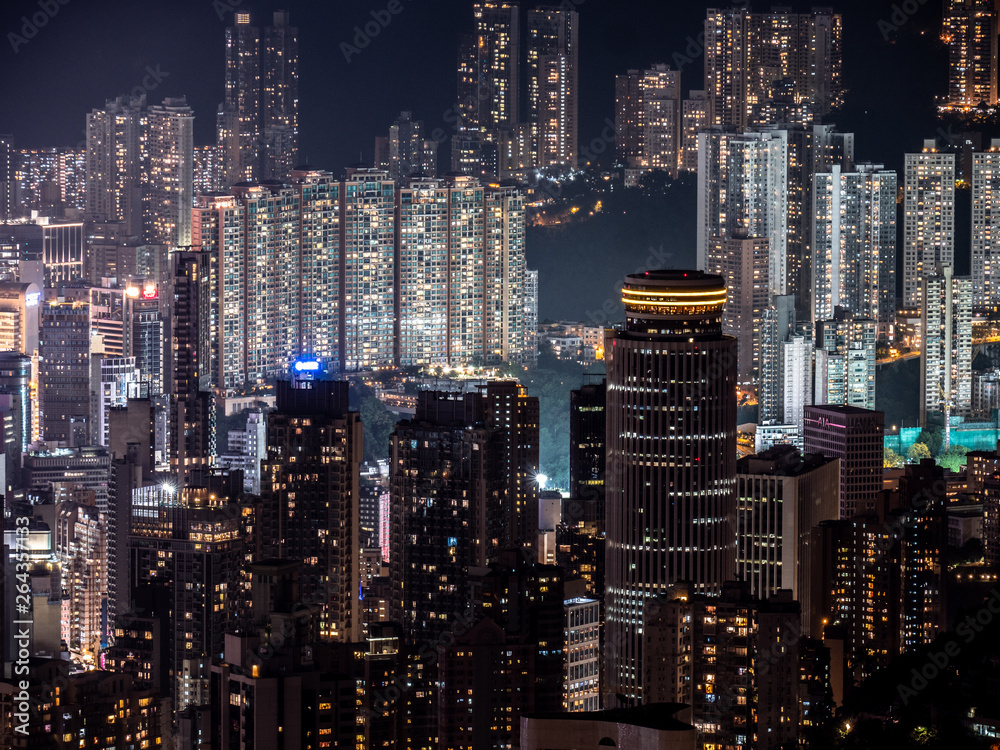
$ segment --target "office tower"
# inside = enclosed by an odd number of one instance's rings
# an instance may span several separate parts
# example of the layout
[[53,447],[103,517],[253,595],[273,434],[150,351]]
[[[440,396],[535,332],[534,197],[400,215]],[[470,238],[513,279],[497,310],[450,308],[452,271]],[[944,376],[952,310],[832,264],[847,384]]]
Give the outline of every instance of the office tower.
[[390,439],[391,580],[394,588],[392,617],[415,642],[434,641],[454,628],[455,621],[469,606],[468,570],[472,567],[482,567],[495,558],[500,539],[501,509],[497,502],[504,486],[494,436],[485,423],[484,400],[480,394],[451,394],[422,391],[414,418],[398,423]]
[[564,6],[544,6],[527,11],[527,44],[529,112],[534,166],[541,168],[556,166],[576,167],[578,144],[578,108],[579,86],[578,81],[579,13]]
[[508,362],[520,362],[526,358],[525,347],[533,332],[528,331],[525,318],[525,280],[527,275],[525,261],[525,197],[514,188],[492,188],[485,194],[485,285],[484,289],[485,311],[484,324],[486,329],[485,360],[487,365]]
[[23,477],[25,486],[38,491],[49,492],[70,484],[78,485],[84,492],[93,492],[96,505],[99,511],[103,513],[108,510],[108,486],[110,461],[107,449],[97,446],[86,447],[54,448],[48,447],[41,450],[25,452],[23,459]]
[[[8,239],[19,247],[16,256],[19,277],[13,280],[27,283],[34,282],[40,286],[56,289],[84,277],[84,222],[70,222],[39,217],[31,223],[10,225],[2,228],[4,240]],[[37,278],[37,270],[43,270],[43,278]],[[35,261],[41,261],[40,269],[35,266]]]
[[789,336],[787,340],[779,344],[780,377],[783,400],[783,407],[781,420],[782,424],[792,424],[802,426],[805,407],[813,402],[813,364],[815,348],[812,337],[802,331]]
[[39,383],[39,402],[41,417],[42,436],[47,441],[62,442],[69,446],[91,445],[88,422],[90,399],[90,339],[91,329],[89,304],[83,301],[59,298],[45,301],[41,313]]
[[643,616],[643,645],[649,655],[642,665],[649,703],[670,702],[684,704],[687,710],[680,716],[698,727],[704,746],[727,747],[745,750],[758,746],[776,749],[795,741],[798,731],[798,701],[800,613],[798,604],[787,595],[764,601],[751,596],[747,584],[728,582],[717,596],[709,596],[686,583],[667,588],[652,599]]
[[519,4],[506,0],[478,0],[473,7],[475,25],[474,68],[478,89],[469,126],[480,131],[495,131],[501,129],[512,129],[521,122],[519,115],[520,93],[520,64],[521,60]]
[[709,243],[706,271],[723,276],[726,283],[727,299],[723,314],[723,333],[737,340],[738,378],[740,383],[756,382],[760,366],[759,345],[764,312],[769,305],[769,243],[766,238],[749,236],[741,230],[735,230],[732,235],[710,238]]
[[997,105],[997,89],[998,49],[997,45],[998,23],[997,8],[992,0],[949,0],[945,3],[941,37],[949,49],[947,108],[961,111],[978,107],[982,104],[991,107]]
[[399,344],[398,361],[401,366],[459,364],[483,360],[485,340],[483,263],[485,246],[484,225],[485,190],[473,177],[457,176],[441,180],[428,178],[411,180],[398,192],[399,320]]
[[103,638],[102,613],[105,604],[107,564],[106,557],[106,518],[96,507],[73,502],[64,502],[57,505],[55,521],[55,550],[63,576],[62,586],[67,610],[64,615],[63,636],[71,653],[86,663],[96,666]]
[[[809,123],[817,116],[823,116],[843,104],[842,67],[842,18],[828,9],[814,9],[808,14],[793,14],[787,9],[774,9],[768,13],[754,13],[745,8],[722,9],[708,8],[705,23],[705,88],[709,102],[710,124],[742,128],[774,120],[777,113],[795,113],[800,122]],[[777,118],[788,122],[788,116]]]
[[600,709],[600,616],[601,604],[599,600],[582,597],[565,600],[565,637],[566,659],[564,686],[564,707],[567,712],[596,711]]
[[[605,347],[608,376],[607,411],[607,533],[605,694],[642,697],[642,660],[640,616],[647,601],[675,581],[692,580],[696,591],[718,593],[735,566],[729,518],[735,511],[736,405],[736,341],[722,334],[722,314],[727,294],[723,278],[696,271],[654,271],[626,276],[623,292],[626,320],[624,331],[608,330]],[[654,408],[661,415],[654,426],[644,418]],[[670,462],[654,457],[672,456]]]
[[343,301],[341,315],[343,334],[340,340],[339,358],[346,372],[389,366],[393,365],[394,343],[394,231],[394,184],[385,172],[369,169],[349,170],[341,186],[343,197],[341,208],[341,257]]
[[921,307],[920,277],[934,273],[938,265],[954,265],[955,154],[937,152],[934,140],[925,140],[922,153],[905,155],[903,250],[903,306],[910,309]]
[[231,476],[205,476],[205,485],[180,488],[167,484],[142,487],[133,490],[128,547],[132,606],[147,608],[164,623],[173,680],[173,696],[175,709],[208,703],[211,659],[223,657],[226,630],[242,619],[244,601],[242,568],[252,556],[255,544],[253,507],[242,498],[242,477],[237,488]]
[[225,98],[219,109],[218,142],[221,149],[225,176],[223,190],[236,183],[258,179],[260,173],[261,109],[260,33],[258,29],[251,25],[250,13],[235,12],[234,25],[227,27],[225,33]]
[[682,100],[681,123],[681,158],[680,169],[687,172],[697,172],[698,166],[698,134],[709,127],[708,101],[704,90],[690,90],[689,98]]
[[972,178],[972,257],[973,303],[976,309],[994,309],[1000,302],[1000,215],[1000,140],[994,139],[988,151],[973,153]]
[[806,406],[804,412],[804,452],[839,458],[841,463],[841,518],[848,519],[858,514],[874,512],[877,493],[882,489],[884,413],[845,405],[841,406]]
[[103,109],[94,109],[87,115],[86,130],[86,148],[87,152],[85,217],[90,220],[105,221],[124,221],[129,235],[141,235],[143,227],[143,186],[146,180],[145,164],[147,154],[144,136],[147,125],[145,94],[135,97],[121,97],[108,101]]
[[149,107],[146,118],[147,124],[145,141],[148,158],[148,181],[145,186],[145,235],[148,242],[173,247],[186,247],[191,245],[191,212],[194,175],[193,168],[193,129],[194,115],[185,98],[166,98],[162,104]]
[[735,236],[737,231],[744,231],[748,236],[766,238],[769,243],[769,294],[786,294],[787,244],[787,187],[788,153],[787,141],[780,133],[729,133],[715,130],[699,134],[698,201],[698,266],[707,269],[709,245],[714,237]]
[[606,413],[606,379],[598,383],[586,383],[578,389],[570,391],[570,447],[569,451],[571,508],[578,506],[578,512],[564,513],[564,521],[571,525],[582,524],[596,524],[602,529],[605,521]]
[[96,427],[95,442],[99,445],[107,447],[110,443],[110,414],[112,409],[126,407],[130,396],[136,397],[141,393],[140,374],[136,366],[136,357],[106,357],[95,355],[95,359],[100,371],[97,383],[98,391],[92,419]]
[[11,395],[14,407],[19,413],[14,422],[19,429],[19,452],[26,451],[30,443],[34,442],[32,427],[34,420],[32,391],[37,390],[37,383],[32,383],[32,358],[15,351],[0,351],[0,391]]
[[[320,634],[324,639],[351,642],[361,639],[361,613],[357,593],[359,586],[359,494],[362,429],[359,414],[348,409],[348,384],[344,381],[312,380],[304,376],[311,371],[302,369],[293,381],[278,381],[276,386],[277,408],[267,416],[267,457],[261,467],[261,494],[264,502],[261,523],[263,557],[303,561],[300,583],[303,600],[321,605]],[[317,527],[326,533],[317,534]]]
[[640,76],[639,70],[629,70],[628,73],[616,75],[615,90],[615,134],[616,160],[618,164],[631,168],[637,167],[642,151]]
[[763,314],[760,348],[760,372],[757,394],[759,406],[759,424],[782,422],[783,417],[784,403],[784,391],[782,373],[782,344],[788,340],[796,328],[795,301],[793,295],[780,295],[774,297],[771,305]]
[[815,174],[812,250],[812,316],[814,322],[831,318],[837,306],[845,307],[858,316],[885,322],[894,321],[895,314],[896,174],[880,165],[858,165],[853,172],[843,171],[835,164],[831,172]]
[[41,292],[38,286],[32,283],[25,284],[10,282],[0,282],[0,350],[24,354],[32,356],[37,352],[39,339],[39,316]]
[[177,251],[173,255],[171,339],[170,440],[170,464],[180,486],[184,486],[191,472],[211,465],[215,452],[214,394],[211,390],[210,351],[210,300],[211,291],[210,268],[211,259],[207,253],[191,251]]
[[301,219],[298,192],[293,187],[272,182],[263,184],[235,185],[232,192],[243,207],[245,240],[244,303],[245,337],[245,377],[247,383],[259,385],[286,373],[289,365],[300,353],[300,296],[304,292],[297,277],[301,253]]
[[289,12],[276,10],[273,15],[273,25],[265,29],[261,51],[260,74],[261,96],[261,179],[287,180],[299,162],[298,151],[299,128],[298,111],[298,69],[299,63],[298,40],[298,28],[289,25]]
[[818,321],[816,325],[816,357],[814,403],[818,405],[829,404],[844,404],[871,410],[875,404],[875,387],[877,324],[875,320],[852,315],[842,308],[837,308],[833,319]]
[[[921,305],[921,426],[927,426],[929,415],[941,414],[942,416],[967,414],[971,406],[972,330],[972,280],[968,277],[955,277],[951,265],[937,267],[937,275],[925,275],[921,280],[920,293]],[[949,443],[949,429],[945,429],[945,448]]]
[[301,214],[300,247],[300,281],[292,281],[292,285],[301,284],[299,333],[300,341],[297,350],[304,356],[317,358],[333,373],[341,370],[338,343],[341,301],[340,292],[341,269],[340,264],[340,199],[343,194],[340,183],[328,173],[314,170],[294,170],[292,174],[293,187],[297,190]]
[[822,609],[823,591],[813,589],[812,572],[820,563],[817,550],[810,545],[810,533],[820,522],[839,519],[840,510],[839,488],[840,480],[840,460],[815,454],[802,456],[792,445],[777,445],[759,454],[742,458],[737,463],[736,565],[738,578],[748,583],[753,597],[764,598],[775,597],[780,589],[791,590],[793,599],[801,604],[804,633],[821,637],[820,620],[829,614]]

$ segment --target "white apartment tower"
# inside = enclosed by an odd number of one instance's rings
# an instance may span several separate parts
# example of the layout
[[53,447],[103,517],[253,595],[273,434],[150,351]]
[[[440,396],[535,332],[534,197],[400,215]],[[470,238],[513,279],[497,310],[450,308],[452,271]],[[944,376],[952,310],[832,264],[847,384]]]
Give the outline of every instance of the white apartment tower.
[[952,415],[968,415],[971,405],[972,324],[972,280],[968,277],[954,277],[951,266],[941,266],[935,275],[923,277],[921,281],[921,321],[923,346],[921,352],[921,425],[927,425],[928,414],[948,412]]
[[922,153],[905,154],[903,252],[903,305],[911,309],[921,307],[921,276],[933,274],[938,265],[952,266],[954,261],[955,165],[955,154],[938,153],[934,140],[925,140]]
[[813,206],[812,270],[813,292],[812,318],[814,322],[831,319],[838,306],[847,308],[855,315],[887,321],[892,319],[894,311],[896,228],[896,174],[880,165],[860,164],[850,173],[835,165],[830,172],[816,174],[814,179]]
[[782,295],[786,293],[788,200],[787,191],[788,151],[786,140],[781,133],[749,133],[737,134],[715,130],[698,135],[698,209],[697,266],[706,269],[709,245],[713,237],[732,236],[741,231],[750,236],[767,238],[769,242],[769,290],[771,294]]
[[989,151],[973,153],[972,178],[972,238],[971,265],[973,288],[973,304],[977,309],[992,308],[1000,304],[1000,140],[993,139]]
[[184,248],[191,244],[191,215],[193,183],[193,131],[194,113],[183,97],[165,99],[163,104],[150,107],[147,116],[148,182],[146,198],[146,222],[148,240],[152,243]]

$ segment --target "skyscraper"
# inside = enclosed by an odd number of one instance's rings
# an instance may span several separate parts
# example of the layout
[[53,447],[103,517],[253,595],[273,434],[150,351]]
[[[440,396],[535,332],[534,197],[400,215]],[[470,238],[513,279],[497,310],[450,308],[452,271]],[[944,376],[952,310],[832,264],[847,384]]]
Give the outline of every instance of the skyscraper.
[[960,110],[974,108],[982,104],[992,107],[997,105],[998,36],[998,15],[994,0],[946,0],[942,28],[942,39],[949,48],[949,62],[947,106]]
[[738,354],[738,376],[740,384],[756,382],[760,361],[760,338],[764,312],[769,304],[769,244],[767,238],[751,237],[739,229],[731,236],[711,238],[706,271],[723,276],[726,282],[727,302],[723,312],[723,330],[726,335],[736,337]]
[[86,117],[86,148],[87,152],[85,218],[98,221],[124,221],[128,235],[141,235],[143,227],[143,185],[145,181],[146,144],[144,138],[146,126],[145,94],[135,97],[121,97],[108,101],[103,109],[94,109]]
[[836,310],[834,319],[816,322],[816,349],[815,386],[813,404],[845,404],[871,410],[875,408],[875,392],[877,323],[874,319],[855,316],[841,308]]
[[699,134],[697,253],[699,267],[707,268],[709,244],[714,237],[735,236],[740,230],[753,237],[767,238],[770,252],[768,289],[771,294],[783,295],[786,289],[788,200],[787,185],[788,159],[787,139],[780,133],[734,133],[714,130]]
[[681,97],[680,72],[671,70],[669,66],[660,64],[644,71],[639,78],[641,150],[639,166],[649,169],[661,169],[676,176],[681,152]]
[[529,108],[534,165],[540,168],[555,166],[576,166],[578,145],[578,81],[579,13],[564,6],[545,6],[529,10],[527,15],[528,29],[527,59],[528,65]]
[[812,314],[814,322],[832,318],[836,306],[842,306],[859,316],[889,322],[893,321],[895,312],[896,174],[880,165],[858,165],[854,172],[842,172],[838,165],[834,165],[832,171],[815,175],[812,266],[813,294]]
[[289,12],[276,10],[273,15],[273,25],[265,29],[261,51],[261,131],[263,139],[261,157],[261,179],[287,180],[298,163],[299,120],[298,115],[298,81],[299,75],[298,28],[289,25]]
[[261,99],[260,40],[259,29],[251,25],[250,13],[235,12],[233,25],[225,29],[225,97],[219,111],[218,136],[223,153],[225,188],[233,184],[258,178],[260,166],[261,118]]
[[478,0],[474,6],[476,44],[474,48],[476,77],[479,87],[473,124],[481,131],[491,131],[514,128],[519,122],[521,45],[520,36],[519,3],[508,0]]
[[640,124],[641,120],[640,112],[641,102],[639,85],[640,71],[636,69],[615,76],[615,134],[616,160],[620,165],[631,168],[637,167],[641,152],[642,137]]
[[570,392],[570,499],[579,505],[579,515],[564,514],[564,522],[570,525],[595,523],[602,529],[605,521],[606,421],[606,380],[599,383],[586,383],[578,389]]
[[843,405],[839,406],[806,406],[804,412],[804,452],[839,458],[841,463],[841,518],[847,519],[859,514],[875,512],[877,495],[882,488],[884,417],[883,412]]
[[281,380],[276,384],[277,408],[267,416],[268,455],[261,468],[261,492],[264,502],[261,523],[261,546],[264,557],[303,561],[300,582],[303,601],[321,606],[320,637],[349,643],[361,640],[361,608],[358,593],[360,583],[358,546],[360,535],[359,505],[362,428],[359,414],[348,409],[348,382],[311,379],[315,371],[303,366],[292,381]]
[[727,295],[723,278],[697,271],[654,271],[626,276],[623,295],[626,313],[625,329],[607,331],[605,348],[608,374],[607,413],[607,533],[605,693],[642,697],[642,620],[645,603],[677,581],[692,581],[696,592],[717,593],[734,571],[734,540],[729,519],[735,511],[736,405],[736,340],[722,334],[722,314]]
[[[968,277],[955,277],[950,265],[939,266],[935,275],[921,278],[921,382],[920,425],[927,426],[929,415],[966,415],[971,407],[972,337],[972,280]],[[948,439],[946,430],[946,447]]]
[[346,372],[392,366],[394,353],[395,229],[394,184],[385,172],[372,169],[350,170],[341,187],[343,198],[341,209],[341,254],[343,300],[341,312],[343,334],[341,338],[339,358]]
[[48,441],[62,441],[71,446],[92,445],[88,422],[90,406],[90,341],[91,327],[89,303],[78,299],[59,298],[46,301],[42,309],[40,341],[39,400],[43,438]]
[[933,273],[939,264],[954,265],[955,201],[955,154],[937,152],[935,140],[925,140],[922,153],[905,155],[904,221],[903,232],[903,305],[911,309],[921,307],[920,277]]
[[973,153],[972,178],[972,252],[971,271],[973,286],[973,303],[977,309],[992,309],[1000,304],[1000,140],[994,138],[988,151]]
[[193,182],[193,111],[183,98],[165,99],[163,104],[150,107],[147,116],[148,182],[146,201],[146,214],[147,240],[151,243],[185,248],[191,244],[191,214]]

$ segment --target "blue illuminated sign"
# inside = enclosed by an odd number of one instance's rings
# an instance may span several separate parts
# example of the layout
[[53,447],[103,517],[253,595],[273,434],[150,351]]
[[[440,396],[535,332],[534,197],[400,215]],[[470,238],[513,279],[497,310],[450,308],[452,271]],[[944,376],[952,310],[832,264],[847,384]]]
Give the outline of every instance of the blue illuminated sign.
[[298,372],[314,372],[320,370],[320,363],[316,360],[299,360],[294,363],[294,369]]

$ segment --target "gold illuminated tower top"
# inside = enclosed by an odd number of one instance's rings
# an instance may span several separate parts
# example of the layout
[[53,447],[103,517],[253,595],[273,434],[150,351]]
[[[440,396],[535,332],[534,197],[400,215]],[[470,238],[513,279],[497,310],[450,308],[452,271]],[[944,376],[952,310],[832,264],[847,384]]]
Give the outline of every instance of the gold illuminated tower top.
[[626,314],[626,330],[636,333],[701,340],[722,338],[722,313],[727,298],[724,277],[695,270],[657,270],[627,275],[621,292]]

